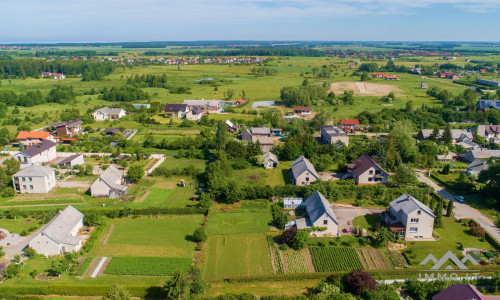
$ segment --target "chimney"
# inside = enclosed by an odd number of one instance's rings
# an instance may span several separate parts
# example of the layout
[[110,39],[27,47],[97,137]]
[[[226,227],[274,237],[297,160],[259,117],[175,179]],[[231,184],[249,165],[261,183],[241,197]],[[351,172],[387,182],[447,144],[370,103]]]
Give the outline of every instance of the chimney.
[[379,157],[375,155],[370,158],[376,163],[378,163]]

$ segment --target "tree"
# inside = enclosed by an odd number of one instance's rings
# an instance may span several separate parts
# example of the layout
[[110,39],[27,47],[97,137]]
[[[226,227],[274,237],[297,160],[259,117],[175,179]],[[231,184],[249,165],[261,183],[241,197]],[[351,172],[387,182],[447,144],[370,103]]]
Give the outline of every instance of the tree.
[[225,100],[229,100],[233,98],[234,94],[234,90],[233,89],[229,89],[225,92],[224,93]]
[[367,289],[373,291],[377,289],[378,282],[369,274],[360,270],[353,270],[345,276],[344,281],[345,289],[349,292],[356,295],[360,295]]
[[127,172],[127,178],[133,182],[138,182],[144,175],[144,171],[141,165],[132,165]]
[[361,81],[369,81],[371,79],[367,72],[363,72],[361,76],[360,82]]
[[446,215],[447,217],[451,217],[453,213],[453,207],[454,203],[453,199],[450,199],[447,206],[447,211]]
[[189,294],[189,284],[188,280],[184,274],[180,270],[176,270],[172,278],[166,282],[163,288],[164,294],[166,299],[173,300],[182,299],[186,298]]
[[131,299],[131,296],[128,290],[123,286],[119,285],[115,285],[108,290],[107,295],[102,298],[104,300],[127,300]]
[[93,166],[91,164],[87,164],[86,166],[85,164],[85,175],[92,175],[93,173]]
[[5,269],[4,274],[5,278],[9,279],[18,276],[18,275],[20,271],[20,265],[18,264],[12,263]]
[[187,273],[188,280],[190,281],[190,293],[195,295],[202,294],[204,293],[206,288],[206,284],[202,278],[201,273],[201,271],[199,267],[195,265],[191,266]]
[[412,168],[407,165],[401,165],[396,171],[392,178],[397,185],[402,186],[414,185],[418,182],[416,173]]
[[297,234],[294,237],[291,242],[292,246],[295,250],[299,250],[304,248],[308,246],[310,242],[311,236],[310,238],[309,230],[298,230]]
[[379,231],[377,233],[376,241],[379,246],[384,246],[388,244],[388,242],[393,240],[393,235],[389,230],[387,227],[381,227]]
[[293,238],[296,236],[297,232],[297,228],[295,227],[290,227],[282,232],[281,239],[282,242],[288,244],[290,247],[292,244]]
[[451,169],[451,165],[450,164],[446,164],[443,166],[442,173],[442,174],[447,175],[449,174]]
[[84,217],[83,221],[85,225],[90,226],[95,226],[101,223],[101,217],[97,212],[93,211],[88,211],[84,216]]
[[0,258],[4,257],[5,255],[5,251],[4,253],[3,248],[4,247],[0,246]]
[[449,125],[448,125],[444,131],[442,135],[441,140],[443,143],[447,145],[452,144],[453,140],[451,131]]
[[28,256],[30,258],[34,257],[37,253],[36,252],[33,248],[29,247],[28,247],[23,250],[27,257]]
[[204,242],[207,238],[208,236],[206,232],[204,227],[200,227],[196,229],[193,234],[193,238],[195,242]]
[[200,199],[198,205],[199,207],[208,209],[212,206],[214,201],[213,202],[212,194],[208,193],[202,193],[199,199]]
[[439,199],[438,202],[437,207],[436,205],[434,224],[434,228],[442,228],[443,226],[443,222],[442,218],[444,203],[443,205],[443,200]]

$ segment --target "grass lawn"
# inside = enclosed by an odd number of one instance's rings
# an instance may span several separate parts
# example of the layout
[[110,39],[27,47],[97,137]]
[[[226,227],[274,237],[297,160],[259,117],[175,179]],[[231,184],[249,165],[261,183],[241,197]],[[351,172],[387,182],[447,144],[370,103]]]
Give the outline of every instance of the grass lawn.
[[373,227],[376,223],[380,221],[380,216],[376,215],[366,214],[368,215],[359,216],[353,219],[353,222],[354,228],[365,229],[367,230],[367,233],[371,234],[375,231],[373,231]]
[[208,220],[207,231],[209,235],[236,234],[243,233],[266,232],[270,231],[271,215],[269,211],[264,211],[260,212],[226,212],[210,214]]
[[483,249],[490,249],[494,248],[487,242],[483,242],[478,238],[469,233],[469,227],[462,225],[453,218],[443,217],[443,228],[436,228],[435,231],[439,234],[440,238],[438,241],[429,241],[415,242],[416,246],[412,246],[412,242],[408,242],[409,247],[416,256],[414,260],[416,263],[420,263],[427,255],[431,253],[438,259],[443,256],[446,252],[450,250],[457,255],[460,253],[458,249],[458,243],[462,242],[465,248],[469,248],[473,247]]
[[166,189],[153,187],[147,190],[151,193],[141,202],[134,202],[129,205],[133,208],[154,207],[184,207],[194,205],[198,202],[189,199],[196,193],[194,189],[188,186],[184,187],[174,186],[174,189]]
[[3,228],[7,230],[12,233],[16,233],[20,234],[23,230],[27,230],[32,227],[40,227],[40,221],[34,219],[30,217],[26,218],[22,217],[18,217],[17,219],[8,219],[4,218],[0,219],[0,228]]
[[[172,216],[152,216],[133,218],[114,219],[109,221],[107,227],[102,234],[99,240],[89,255],[98,256],[140,256],[163,257],[194,257],[194,252],[195,243],[190,240],[190,236],[194,231],[203,222],[203,215],[174,215]],[[108,235],[111,228],[111,224],[115,224],[112,230],[106,244],[103,243]]]
[[261,297],[275,295],[280,295],[297,296],[306,294],[310,288],[314,288],[319,284],[320,280],[297,280],[295,281],[291,281],[253,282],[229,283],[212,283],[206,292],[206,296],[215,296],[223,294],[242,294],[247,293],[259,296]]
[[204,253],[202,269],[206,280],[224,279],[230,277],[261,275],[272,275],[273,271],[265,233],[254,233],[252,234],[226,235],[214,236],[210,236],[204,246]]

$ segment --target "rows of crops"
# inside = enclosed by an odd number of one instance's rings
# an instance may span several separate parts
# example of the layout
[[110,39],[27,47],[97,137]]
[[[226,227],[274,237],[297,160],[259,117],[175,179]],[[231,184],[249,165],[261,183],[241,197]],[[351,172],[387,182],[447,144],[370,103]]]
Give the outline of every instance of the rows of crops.
[[269,249],[272,262],[275,275],[276,274],[284,274],[284,269],[282,259],[281,257],[279,248],[275,245],[273,238],[273,237],[268,235],[267,237],[268,247]]
[[283,251],[282,253],[287,266],[288,266],[288,273],[305,273],[309,272],[309,269],[307,265],[306,255],[309,255],[309,250],[307,249],[301,249],[303,250],[296,251],[292,250],[288,251]]
[[116,275],[140,275],[163,276],[173,275],[174,271],[178,270],[185,271],[191,266],[192,260],[189,258],[179,258],[157,257],[114,257],[109,264],[104,272],[105,274]]
[[314,266],[317,272],[325,272],[346,271],[350,271],[356,269],[363,270],[364,268],[360,259],[355,249],[346,247],[310,247],[310,251],[311,253]]
[[78,276],[83,276],[83,275],[90,265],[94,258],[89,256],[85,260],[81,265],[76,274]]
[[384,254],[385,261],[390,264],[392,268],[404,268],[408,266],[408,264],[406,260],[402,254],[400,252],[388,250],[386,250],[382,253]]

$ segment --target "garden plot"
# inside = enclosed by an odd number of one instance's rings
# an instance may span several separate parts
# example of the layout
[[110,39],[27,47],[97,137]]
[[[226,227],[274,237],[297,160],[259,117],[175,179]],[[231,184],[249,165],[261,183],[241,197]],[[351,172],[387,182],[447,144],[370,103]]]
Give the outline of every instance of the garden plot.
[[381,84],[361,82],[336,82],[331,85],[329,92],[333,92],[336,94],[343,94],[347,90],[353,91],[355,95],[374,96],[385,96],[392,92],[401,92],[402,90],[392,85]]

